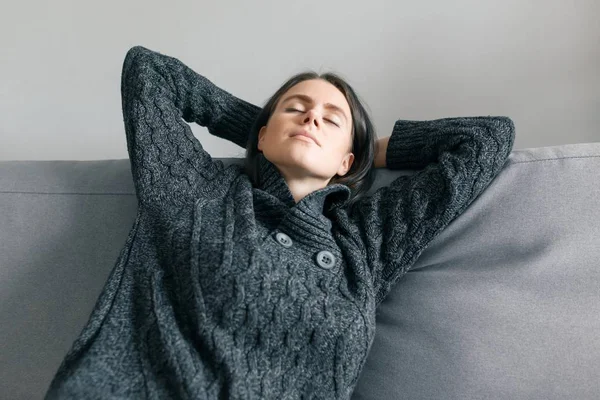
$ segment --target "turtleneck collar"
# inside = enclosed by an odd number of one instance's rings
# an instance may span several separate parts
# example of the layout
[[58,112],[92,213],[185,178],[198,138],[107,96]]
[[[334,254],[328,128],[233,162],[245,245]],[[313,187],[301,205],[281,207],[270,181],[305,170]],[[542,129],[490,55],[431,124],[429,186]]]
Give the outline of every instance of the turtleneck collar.
[[[258,188],[273,196],[288,208],[298,207],[307,212],[318,214],[322,214],[330,209],[342,206],[349,199],[351,192],[347,186],[342,184],[331,184],[323,188],[314,191],[303,198],[296,204],[292,194],[287,183],[277,167],[265,157],[263,153],[259,153],[257,157],[259,165]],[[327,202],[328,206],[328,210],[324,210],[324,206]]]

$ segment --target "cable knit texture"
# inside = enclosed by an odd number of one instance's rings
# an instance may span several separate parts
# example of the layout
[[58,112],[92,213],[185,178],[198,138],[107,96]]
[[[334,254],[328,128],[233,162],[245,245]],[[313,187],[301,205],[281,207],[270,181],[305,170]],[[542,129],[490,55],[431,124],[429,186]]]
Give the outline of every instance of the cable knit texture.
[[461,117],[422,121],[397,120],[386,151],[388,169],[419,169],[414,175],[400,177],[350,208],[344,206],[351,189],[338,183],[313,192],[297,203],[276,166],[260,155],[260,181],[254,187],[241,166],[212,159],[192,132],[188,123],[203,125],[212,134],[245,147],[249,130],[261,109],[221,89],[177,59],[136,45],[125,56],[121,80],[122,108],[132,174],[139,205],[135,223],[86,325],[64,358],[45,396],[49,399],[350,399],[375,335],[375,309],[436,235],[462,213],[502,170],[514,142],[514,125],[508,117]]

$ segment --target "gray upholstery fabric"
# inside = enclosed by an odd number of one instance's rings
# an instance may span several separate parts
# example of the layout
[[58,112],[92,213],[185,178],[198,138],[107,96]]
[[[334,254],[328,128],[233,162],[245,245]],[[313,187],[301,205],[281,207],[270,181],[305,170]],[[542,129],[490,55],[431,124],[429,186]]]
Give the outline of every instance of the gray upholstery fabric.
[[424,251],[413,268],[378,308],[376,337],[353,399],[599,399],[600,392],[600,143],[517,150],[512,152],[508,164],[487,190]]
[[[469,208],[435,239],[419,258],[413,269],[399,282],[379,308],[376,338],[353,399],[597,399],[600,392],[600,189],[600,142],[514,150],[504,170]],[[0,392],[5,399],[40,399],[62,359],[84,325],[131,229],[137,208],[128,160],[90,161],[0,161],[0,366]],[[414,172],[379,169],[374,190],[399,175]],[[228,163],[242,160],[223,159]]]

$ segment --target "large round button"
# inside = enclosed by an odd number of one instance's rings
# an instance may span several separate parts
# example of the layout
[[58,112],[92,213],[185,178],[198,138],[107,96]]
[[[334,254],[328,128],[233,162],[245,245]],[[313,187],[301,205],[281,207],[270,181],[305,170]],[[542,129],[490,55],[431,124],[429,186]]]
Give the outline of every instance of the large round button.
[[319,266],[325,269],[330,269],[334,267],[335,263],[335,256],[330,252],[325,250],[320,252],[317,255],[317,262]]
[[290,237],[284,233],[280,232],[279,231],[276,235],[276,239],[279,243],[285,247],[289,247],[292,246],[292,241]]

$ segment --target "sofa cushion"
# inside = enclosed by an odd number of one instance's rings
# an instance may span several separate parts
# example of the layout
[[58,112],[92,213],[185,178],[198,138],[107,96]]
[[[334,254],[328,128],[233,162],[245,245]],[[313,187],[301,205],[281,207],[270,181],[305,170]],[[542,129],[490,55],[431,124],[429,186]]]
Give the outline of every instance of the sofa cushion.
[[0,161],[0,338],[2,345],[0,357],[0,399],[42,399],[60,363],[85,324],[116,260],[135,219],[137,205],[128,160],[105,160],[97,161]]

